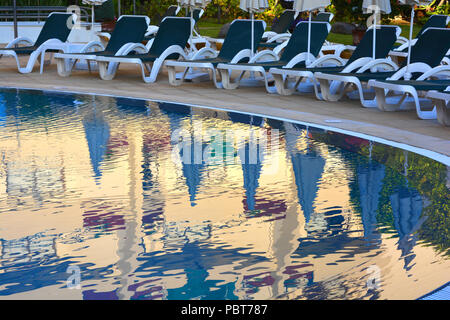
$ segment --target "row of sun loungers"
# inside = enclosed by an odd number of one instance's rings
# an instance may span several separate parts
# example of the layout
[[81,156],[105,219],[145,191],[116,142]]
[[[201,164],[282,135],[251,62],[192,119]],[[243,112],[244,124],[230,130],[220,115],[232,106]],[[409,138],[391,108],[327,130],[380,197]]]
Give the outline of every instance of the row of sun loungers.
[[[400,28],[396,26],[378,26],[376,33],[376,57],[373,59],[373,29],[368,30],[358,46],[351,48],[353,52],[348,59],[343,59],[341,53],[350,47],[341,45],[333,46],[334,54],[323,54],[330,49],[326,40],[331,28],[329,21],[332,15],[322,16],[311,23],[311,42],[308,46],[308,22],[300,22],[286,39],[270,51],[270,39],[277,36],[266,31],[265,21],[237,20],[233,21],[219,51],[207,46],[199,50],[186,50],[196,21],[188,17],[165,17],[145,46],[142,42],[148,34],[150,19],[144,16],[121,16],[106,46],[96,41],[80,47],[72,47],[66,42],[70,31],[70,25],[76,17],[65,13],[53,13],[48,18],[38,38],[34,43],[28,39],[17,39],[0,50],[0,55],[14,57],[20,73],[31,72],[39,57],[42,71],[46,51],[54,53],[59,75],[67,78],[78,65],[84,63],[89,69],[97,67],[101,78],[108,81],[114,78],[120,64],[135,64],[140,66],[143,80],[148,83],[156,81],[162,67],[167,66],[170,84],[178,86],[187,80],[211,79],[216,87],[231,90],[243,85],[263,85],[268,92],[283,95],[314,93],[319,100],[336,101],[346,98],[359,99],[363,107],[376,107],[383,111],[414,109],[420,119],[437,119],[443,125],[450,125],[450,67],[449,63],[450,43],[450,29],[445,28],[450,19],[446,15],[431,19],[429,26],[423,29],[415,40],[410,55],[410,64],[397,65],[392,58],[392,54],[404,50],[402,46],[396,48],[396,43],[405,42],[400,36]],[[21,67],[19,60],[20,55],[29,55],[26,67]],[[267,48],[257,52],[251,52],[252,22],[253,26],[253,47]]]

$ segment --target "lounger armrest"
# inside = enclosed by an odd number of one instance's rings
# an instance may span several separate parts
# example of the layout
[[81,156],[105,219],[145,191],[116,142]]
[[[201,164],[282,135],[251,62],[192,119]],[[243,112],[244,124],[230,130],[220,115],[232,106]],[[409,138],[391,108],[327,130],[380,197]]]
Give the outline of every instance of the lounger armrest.
[[149,26],[145,34],[145,36],[149,36],[155,34],[156,34],[159,29],[159,27],[154,25],[149,25]]
[[178,45],[172,45],[167,48],[160,54],[158,59],[160,60],[164,60],[169,56],[176,53],[180,55],[184,60],[187,60],[188,58],[187,54],[185,53],[184,48]]
[[339,56],[346,50],[354,51],[356,48],[356,46],[346,45],[341,45],[343,46],[339,46],[336,50],[334,54],[338,56]]
[[365,65],[358,69],[357,73],[361,73],[366,71],[369,70],[372,72],[381,72],[394,71],[398,70],[398,66],[392,60],[388,58],[389,59],[379,59],[373,60]]
[[[409,43],[409,41],[405,42],[407,43],[404,43],[398,47],[393,50],[395,51],[399,51],[401,52],[408,49]],[[413,39],[411,42],[411,46],[414,46],[416,44],[417,40],[418,39]]]
[[5,46],[5,49],[12,48],[16,46],[21,44],[30,45],[30,46],[34,44],[34,42],[30,39],[26,37],[18,37],[13,40]]
[[404,44],[406,44],[410,41],[405,37],[401,36],[400,35],[397,39],[396,43],[399,43],[403,45]]
[[195,60],[205,58],[213,58],[217,57],[218,53],[218,52],[210,47],[203,47],[193,55],[192,60]]
[[[105,47],[104,46],[101,42],[97,41],[92,41],[88,43],[80,50],[80,53],[93,52],[97,51],[101,51],[104,50]],[[93,49],[93,51],[89,51],[89,50]]]
[[309,67],[313,68],[314,67],[333,66],[341,66],[345,65],[345,60],[343,59],[338,55],[325,55],[321,57],[315,60],[314,60],[312,64],[307,67]]
[[147,52],[149,51],[152,46],[154,42],[155,38],[150,39],[146,44],[145,47],[147,48]]
[[364,58],[360,58],[354,61],[345,67],[342,71],[344,73],[349,73],[353,72],[358,69],[374,61],[373,58],[369,57],[362,57]]
[[128,44],[124,44],[116,53],[115,56],[123,56],[128,54],[132,51],[135,51],[139,53],[146,53],[148,52],[147,47],[140,43],[126,43]]
[[249,63],[263,62],[266,61],[277,61],[279,60],[279,56],[271,50],[262,50],[264,51],[260,51],[250,59]]
[[425,80],[431,77],[436,78],[436,77],[441,78],[450,78],[450,66],[448,65],[443,65],[431,69],[425,72],[419,77],[417,79],[418,81],[423,80]]
[[308,60],[308,55],[309,57],[309,61],[313,62],[314,61],[317,59],[310,53],[303,52],[298,54],[287,63],[285,67],[288,68],[292,68],[296,66],[297,64]]
[[250,49],[244,49],[240,51],[233,57],[233,58],[230,62],[231,64],[235,63],[239,63],[242,59],[246,58],[250,58],[252,56],[251,51]]
[[272,37],[268,40],[267,39],[267,43],[270,43],[283,42],[290,39],[291,35],[290,33],[281,33],[283,34],[278,34]]
[[278,45],[272,50],[276,55],[281,56],[281,54],[283,50],[287,45],[289,41],[285,41],[283,42]]
[[433,69],[433,68],[428,65],[428,64],[420,62],[416,62],[418,63],[411,63],[407,68],[406,66],[398,70],[395,74],[388,78],[388,80],[398,80],[405,77],[406,74],[418,73],[422,73],[422,77],[421,75],[417,80],[421,78],[423,78],[424,74],[425,74]]
[[263,39],[269,39],[276,35],[277,35],[277,33],[273,31],[267,31],[263,33],[262,38]]

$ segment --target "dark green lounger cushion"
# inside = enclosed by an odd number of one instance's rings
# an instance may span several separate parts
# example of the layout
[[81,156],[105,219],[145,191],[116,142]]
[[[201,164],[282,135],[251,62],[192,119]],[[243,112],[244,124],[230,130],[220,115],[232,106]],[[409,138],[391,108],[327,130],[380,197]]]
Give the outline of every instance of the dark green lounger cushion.
[[[292,35],[281,56],[279,61],[274,61],[257,63],[245,64],[249,66],[260,66],[267,70],[274,67],[283,67],[293,58],[297,55],[308,50],[308,31],[309,27],[308,23],[304,22],[297,25]],[[324,22],[314,22],[311,26],[311,42],[310,51],[313,56],[317,56],[319,53],[328,35],[328,28],[329,24]],[[297,67],[304,67],[306,63],[302,62],[297,65]]]
[[[431,67],[435,67],[439,65],[450,48],[450,30],[434,29],[430,29],[425,33],[419,37],[416,43],[417,44],[412,47],[410,63],[415,63],[420,62],[425,63]],[[353,76],[358,78],[362,82],[366,82],[373,79],[376,80],[383,80],[388,78],[395,74],[395,71],[385,72],[379,72],[373,73],[369,72],[361,73],[341,73],[338,71],[326,71],[324,70],[319,72],[338,74],[344,76]],[[411,76],[414,80],[421,75],[418,73]],[[406,67],[406,62],[405,60],[401,67]]]
[[13,50],[19,55],[28,55],[30,54],[46,41],[50,39],[58,39],[63,42],[66,41],[70,33],[71,29],[69,29],[67,24],[68,20],[71,16],[70,12],[66,14],[60,13],[50,15],[45,22],[43,27],[40,32],[38,37],[33,46],[20,47],[14,48],[10,48],[7,50]]
[[[190,36],[190,26],[191,22],[190,18],[167,17],[161,24],[151,47],[148,53],[140,54],[134,54],[132,53],[126,56],[120,56],[122,57],[137,58],[141,59],[145,63],[155,61],[166,49],[173,45],[177,45],[183,48],[185,47]],[[177,59],[179,55],[177,54],[168,55],[168,59]]]

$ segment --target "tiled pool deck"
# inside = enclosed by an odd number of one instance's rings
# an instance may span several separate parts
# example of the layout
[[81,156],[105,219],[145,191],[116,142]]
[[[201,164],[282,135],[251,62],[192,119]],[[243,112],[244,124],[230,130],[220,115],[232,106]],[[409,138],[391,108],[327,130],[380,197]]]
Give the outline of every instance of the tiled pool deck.
[[[34,72],[30,74],[19,74],[12,58],[2,58],[0,62],[0,87],[15,87],[39,89],[58,91],[68,91],[123,96],[175,102],[247,112],[322,125],[364,134],[421,148],[450,157],[450,128],[441,126],[435,121],[418,119],[415,111],[393,112],[382,112],[377,109],[370,109],[362,108],[358,102],[346,101],[335,103],[319,101],[312,95],[281,96],[274,94],[268,94],[263,87],[251,88],[240,88],[236,90],[217,90],[211,82],[197,83],[187,83],[179,87],[174,87],[169,84],[165,70],[160,74],[157,83],[147,84],[142,81],[139,68],[132,66],[121,66],[117,76],[113,81],[107,81],[101,80],[96,72],[76,71],[68,78],[58,77],[55,64],[46,67],[43,74],[39,74],[37,65]],[[329,120],[340,120],[339,122]]]

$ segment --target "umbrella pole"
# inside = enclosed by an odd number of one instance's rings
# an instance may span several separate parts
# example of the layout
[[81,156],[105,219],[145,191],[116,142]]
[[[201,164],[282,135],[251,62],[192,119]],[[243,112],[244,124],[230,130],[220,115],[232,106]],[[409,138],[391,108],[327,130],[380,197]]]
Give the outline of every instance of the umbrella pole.
[[254,14],[252,9],[251,14],[251,53],[250,57],[253,58],[254,48]]
[[18,33],[17,16],[17,4],[16,0],[14,0],[13,3],[13,22],[14,34],[14,38],[16,38],[18,37]]
[[309,11],[308,31],[308,38],[307,53],[306,66],[309,66],[310,62],[310,55],[309,57],[311,50],[310,51],[311,41],[311,26],[312,22],[311,11]]
[[406,81],[407,80],[410,80],[412,76],[410,72],[409,71],[409,67],[411,59],[411,50],[412,46],[411,42],[412,42],[413,31],[414,15],[415,15],[414,6],[412,6],[411,15],[410,27],[409,40],[408,48],[407,65],[407,69],[404,77]]
[[190,37],[189,40],[190,38],[189,52],[189,56],[191,55],[192,51],[193,42],[192,35],[192,31],[194,26],[192,25],[193,17],[193,9],[192,7],[188,8],[190,9],[191,27],[190,33]]
[[94,5],[92,5],[91,14],[91,30],[93,33],[94,27]]
[[373,28],[374,26],[373,35],[373,58],[375,61],[376,57],[376,32],[377,22],[376,18],[377,14],[376,12],[374,15],[374,19]]

